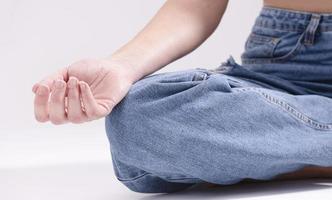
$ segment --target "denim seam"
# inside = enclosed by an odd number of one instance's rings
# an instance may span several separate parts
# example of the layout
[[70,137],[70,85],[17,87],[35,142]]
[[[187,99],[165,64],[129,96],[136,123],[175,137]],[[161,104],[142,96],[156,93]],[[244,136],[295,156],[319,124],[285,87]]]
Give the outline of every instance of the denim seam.
[[279,99],[256,88],[249,87],[247,88],[242,88],[239,90],[244,91],[251,90],[261,95],[267,102],[271,103],[280,107],[288,113],[298,120],[299,120],[310,127],[313,128],[320,130],[328,130],[326,131],[332,130],[332,124],[330,123],[324,123],[318,122],[318,121],[311,118],[305,114],[301,112],[293,106],[292,106],[288,103]]
[[[254,25],[258,27],[270,29],[274,29],[282,31],[291,32],[303,32],[305,30],[305,26],[300,24],[296,26],[290,27],[289,27],[286,26],[290,26],[284,23],[273,23],[267,20],[261,19],[257,19]],[[288,27],[287,28],[286,28],[284,27]]]
[[[285,28],[286,24],[282,23],[274,24],[269,24],[265,21],[261,19],[258,21],[257,19],[257,21],[254,25],[261,28],[273,29],[281,31],[292,32],[302,32],[305,30],[305,26],[303,25],[298,25],[297,27],[289,28]],[[332,30],[332,26],[325,25],[321,24],[320,26],[319,24],[318,31],[321,32],[331,32]]]
[[[290,9],[282,8],[273,7],[273,6],[264,5],[263,7],[262,14],[267,13],[275,12],[282,13],[288,13],[286,14],[293,13],[294,15],[294,12],[296,16],[299,16],[298,19],[302,19],[306,16],[308,16],[312,14],[314,12],[307,11],[303,11]],[[324,13],[324,12],[319,14],[323,15],[321,16],[332,17],[331,13],[330,12]]]
[[202,179],[192,177],[188,177],[176,178],[170,178],[159,176],[161,178],[167,180],[200,180]]
[[123,178],[117,177],[118,180],[123,181],[133,181],[145,176],[145,175],[150,174],[152,173],[146,172],[144,173],[139,175],[132,178]]
[[[149,172],[146,172],[142,174],[133,178],[125,179],[117,177],[118,180],[124,182],[134,181],[138,179],[142,178],[147,175],[153,175],[153,174]],[[189,177],[177,178],[169,178],[161,176],[157,176],[160,178],[166,180],[189,180],[187,179],[192,180],[201,180],[198,178]]]
[[[260,16],[263,16],[269,18],[269,17],[277,15],[278,16],[282,16],[288,18],[290,13],[291,13],[291,19],[295,19],[298,23],[300,20],[304,20],[301,22],[305,23],[310,21],[313,15],[317,15],[321,16],[322,20],[328,20],[332,19],[332,14],[330,13],[320,13],[301,11],[292,10],[281,8],[272,7],[268,6],[264,6],[260,13]],[[283,30],[295,32],[301,32],[305,30],[306,29],[304,24],[300,23],[299,24],[295,24],[279,23],[269,19],[266,19],[258,17],[256,20],[256,25],[261,27],[268,28],[276,28],[280,30]],[[332,26],[330,25],[325,25],[321,24],[318,28],[320,32],[327,32],[332,30]]]
[[[150,174],[153,175],[151,172],[146,172],[145,170],[145,172],[139,175],[129,178],[122,178],[116,175],[116,177],[119,181],[126,182],[134,181],[140,178],[144,178],[143,177]],[[184,179],[189,180],[187,179],[194,180],[201,180],[198,178],[190,177],[174,178],[170,178],[159,176],[157,177],[159,177],[166,180],[186,180]],[[114,154],[113,154],[112,158],[115,166],[117,170],[119,173],[120,175],[120,171],[118,167],[117,159],[115,158]]]
[[317,29],[320,23],[321,16],[317,14],[313,14],[311,17],[311,19],[307,28],[304,38],[304,44],[307,45],[313,45],[314,43],[315,36],[317,31]]
[[114,152],[111,148],[111,158],[114,165],[116,169],[113,170],[115,170],[115,174],[118,179],[120,174],[119,172],[120,172],[117,161],[113,152]]
[[120,170],[118,166],[118,162],[116,158],[115,157],[115,152],[114,154],[112,150],[111,149],[112,154],[112,158],[114,165],[116,169],[117,172],[118,170],[118,175],[116,175],[116,178],[121,181],[128,181],[135,180],[147,174],[149,173],[147,172],[145,172],[139,175],[129,178],[120,178]]
[[249,38],[251,40],[255,40],[256,38],[256,41],[263,42],[263,43],[266,42],[270,42],[274,40],[278,40],[279,39],[278,37],[268,36],[262,35],[255,33],[251,32],[253,33],[250,33]]

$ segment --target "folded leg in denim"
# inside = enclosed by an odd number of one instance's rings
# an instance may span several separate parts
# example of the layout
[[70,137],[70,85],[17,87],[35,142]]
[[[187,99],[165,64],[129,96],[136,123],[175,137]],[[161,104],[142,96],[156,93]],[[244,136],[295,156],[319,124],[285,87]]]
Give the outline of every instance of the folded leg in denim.
[[142,79],[134,84],[127,95],[113,110],[105,119],[105,125],[110,144],[115,172],[119,180],[132,190],[139,192],[168,192],[177,191],[203,181],[218,184],[231,184],[236,183],[246,178],[264,180],[270,179],[280,174],[297,170],[309,165],[320,166],[332,166],[332,99],[317,95],[295,95],[261,86],[237,77],[202,69],[193,69],[152,75]]

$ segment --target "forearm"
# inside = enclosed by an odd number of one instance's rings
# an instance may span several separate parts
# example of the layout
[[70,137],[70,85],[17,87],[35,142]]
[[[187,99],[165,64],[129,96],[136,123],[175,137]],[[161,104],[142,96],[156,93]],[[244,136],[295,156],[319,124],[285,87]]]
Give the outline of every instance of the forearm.
[[109,58],[112,61],[123,63],[126,68],[131,72],[134,82],[141,78],[158,70],[177,59],[178,59],[191,52],[206,40],[211,35],[218,25],[227,5],[227,0],[169,0],[164,4],[146,26],[132,39],[112,54]]

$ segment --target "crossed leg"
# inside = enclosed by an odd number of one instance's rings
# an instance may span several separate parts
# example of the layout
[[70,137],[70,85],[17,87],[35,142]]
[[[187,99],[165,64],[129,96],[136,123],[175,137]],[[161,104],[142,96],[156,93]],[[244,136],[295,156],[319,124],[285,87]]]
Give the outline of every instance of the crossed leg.
[[130,189],[137,192],[172,192],[185,189],[197,183],[206,182],[217,184],[233,184],[245,179],[268,180],[279,178],[283,174],[304,170],[307,167],[332,167],[332,99],[316,95],[292,95],[285,92],[265,88],[235,77],[202,69],[187,70],[158,74],[146,77],[135,83],[125,98],[121,101],[105,119],[105,127],[109,139],[114,167],[117,178]]

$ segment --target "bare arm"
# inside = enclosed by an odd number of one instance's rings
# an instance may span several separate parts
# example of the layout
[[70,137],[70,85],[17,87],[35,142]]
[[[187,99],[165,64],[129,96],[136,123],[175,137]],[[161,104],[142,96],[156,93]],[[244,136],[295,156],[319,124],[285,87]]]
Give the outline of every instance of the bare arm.
[[38,121],[43,122],[51,121],[54,124],[61,124],[69,122],[76,123],[81,123],[101,118],[109,114],[112,110],[126,95],[132,84],[143,77],[156,71],[171,62],[187,54],[196,48],[213,33],[220,21],[227,5],[228,0],[168,0],[146,26],[132,39],[112,54],[109,58],[97,59],[84,59],[73,63],[49,75],[34,85],[32,91],[36,94],[34,102],[34,107],[35,117]]
[[147,75],[156,71],[175,60],[180,58],[194,50],[201,44],[214,32],[220,21],[227,6],[228,0],[168,0],[159,10],[155,16],[151,20],[135,37],[126,44],[120,48],[110,56],[110,60],[120,62],[124,66],[128,67],[132,75],[134,82]]

